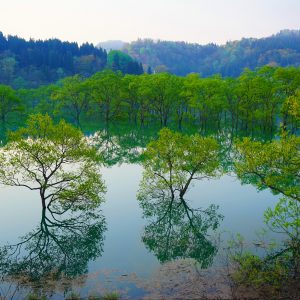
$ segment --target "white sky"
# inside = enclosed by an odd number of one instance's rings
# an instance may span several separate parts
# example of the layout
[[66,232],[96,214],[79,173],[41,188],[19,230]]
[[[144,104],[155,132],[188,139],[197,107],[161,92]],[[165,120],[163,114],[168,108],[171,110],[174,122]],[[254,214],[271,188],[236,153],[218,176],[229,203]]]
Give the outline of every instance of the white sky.
[[263,37],[276,33],[282,29],[300,29],[300,0],[0,0],[0,29],[5,35],[11,34],[26,38],[44,39],[55,37],[65,40],[74,41],[81,43],[86,41],[96,43],[107,40],[118,39],[130,41],[140,38],[147,38],[193,42],[204,44],[211,42],[222,44],[229,40],[235,40],[244,37]]

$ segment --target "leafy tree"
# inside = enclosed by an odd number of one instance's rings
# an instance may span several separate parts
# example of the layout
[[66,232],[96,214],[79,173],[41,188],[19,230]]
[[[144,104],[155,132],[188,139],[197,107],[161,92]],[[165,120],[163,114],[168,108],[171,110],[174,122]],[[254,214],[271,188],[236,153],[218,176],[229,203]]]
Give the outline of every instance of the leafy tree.
[[300,260],[300,222],[300,209],[299,202],[284,196],[276,205],[274,209],[268,208],[264,215],[264,220],[270,230],[280,234],[284,237],[279,242],[267,241],[265,236],[263,241],[256,241],[255,244],[263,250],[264,254],[260,251],[259,255],[255,254],[251,251],[245,249],[245,244],[240,236],[235,240],[230,242],[230,257],[234,265],[233,271],[231,276],[235,283],[240,286],[253,288],[264,298],[290,297],[295,298],[299,288]]
[[117,50],[111,50],[108,55],[107,60],[107,64],[108,68],[109,68],[115,72],[120,71],[124,74],[133,74],[137,75],[142,74],[144,73],[142,65],[140,64],[127,54]]
[[206,178],[212,178],[217,176],[219,164],[218,153],[219,148],[217,142],[212,138],[206,138],[196,134],[189,136],[174,132],[164,127],[159,133],[159,139],[149,143],[144,154],[144,159],[143,163],[144,167],[143,179],[141,183],[141,192],[145,194],[150,193],[151,195],[157,187],[159,192],[164,186],[168,191],[169,197],[173,198],[178,191],[180,198],[183,198],[193,180],[200,180]]
[[[177,85],[173,85],[175,77],[170,74],[166,73],[161,73],[148,76],[148,82],[150,89],[147,90],[151,92],[149,96],[153,100],[151,101],[153,109],[154,109],[160,121],[161,126],[167,126],[168,121],[172,115],[174,100],[174,94],[176,94],[176,90],[175,89]],[[179,92],[177,93],[179,96]]]
[[143,75],[140,75],[138,78],[139,82],[137,91],[138,99],[137,97],[139,111],[138,112],[139,117],[141,125],[144,126],[147,119],[149,119],[150,114],[152,109],[152,100],[153,102],[152,93],[152,85],[151,85],[149,80],[150,76],[147,74]]
[[[277,68],[274,74],[274,77],[278,84],[277,84],[276,88],[278,95],[278,97],[280,97],[282,103],[287,102],[285,101],[289,101],[292,99],[286,100],[289,98],[295,95],[296,92],[300,85],[300,69],[298,68],[293,67],[290,67],[286,68]],[[281,109],[282,116],[283,128],[287,130],[289,115],[289,111],[285,109]]]
[[90,92],[87,87],[81,76],[75,75],[76,76],[65,78],[62,82],[62,86],[52,94],[53,99],[58,101],[58,108],[64,108],[65,110],[64,112],[71,115],[75,122],[77,126],[80,126],[80,119],[84,112],[87,112],[90,99]]
[[255,71],[245,70],[243,74],[237,79],[214,76],[210,78],[202,78],[197,74],[191,74],[184,78],[166,73],[123,76],[121,72],[115,73],[110,70],[97,73],[90,78],[86,79],[78,75],[66,78],[56,85],[43,86],[37,89],[23,89],[13,92],[19,97],[26,108],[23,116],[33,113],[47,113],[54,117],[64,117],[80,126],[82,121],[87,121],[91,124],[100,119],[106,123],[123,120],[139,123],[143,126],[159,122],[161,126],[173,126],[176,122],[180,130],[191,125],[196,128],[194,123],[200,126],[203,131],[207,132],[212,129],[219,129],[231,127],[231,133],[237,135],[241,130],[247,134],[263,133],[265,135],[272,136],[279,121],[283,122],[283,128],[296,132],[299,126],[298,113],[299,84],[297,80],[298,68],[287,68],[288,70],[267,66]]
[[115,73],[111,71],[107,70],[106,71],[98,73],[91,77],[88,84],[92,90],[92,95],[94,103],[96,103],[100,110],[106,123],[110,120],[118,116],[120,109],[121,100],[120,97],[120,90],[122,77],[122,73]]
[[190,207],[183,197],[192,179],[199,179],[203,176],[213,176],[219,162],[214,158],[203,158],[211,151],[212,155],[216,155],[217,143],[211,139],[202,139],[198,136],[189,137],[173,132],[168,129],[161,129],[158,140],[148,144],[143,163],[145,169],[137,196],[145,218],[151,221],[145,228],[142,238],[148,249],[154,252],[158,259],[162,262],[180,258],[193,258],[203,267],[208,267],[217,251],[216,246],[207,238],[207,232],[216,230],[222,217],[217,212],[217,207],[213,205],[204,210]]
[[147,70],[147,74],[151,75],[153,72],[151,66],[148,66]]
[[141,83],[142,79],[134,75],[125,75],[122,79],[122,87],[121,96],[124,103],[127,108],[128,106],[128,118],[130,122],[134,121],[134,123],[137,123],[137,121],[139,110],[139,90]]
[[251,183],[256,185],[260,189],[270,188],[275,193],[279,193],[284,195],[287,197],[300,201],[300,191],[299,172],[300,168],[299,145],[300,140],[299,137],[283,135],[282,139],[264,143],[257,141],[253,141],[249,138],[245,138],[241,141],[237,142],[236,146],[237,154],[235,160],[236,173],[241,179],[243,183]]
[[22,108],[20,101],[15,92],[11,87],[3,85],[0,85],[0,116],[2,124],[2,126],[5,126],[7,121],[8,116],[12,113],[18,111],[20,111]]
[[25,128],[21,128],[15,132],[10,134],[9,143],[2,149],[0,159],[1,170],[0,171],[0,182],[6,185],[13,186],[25,187],[33,191],[38,191],[40,195],[43,209],[55,207],[55,203],[59,203],[64,209],[74,209],[82,207],[92,207],[100,202],[105,189],[103,181],[100,176],[98,163],[99,159],[95,149],[91,146],[83,135],[79,130],[72,127],[62,120],[57,124],[53,124],[52,119],[47,115],[32,115],[29,119]]
[[8,84],[12,83],[11,82],[14,78],[15,71],[17,63],[15,57],[5,57],[1,59],[0,60],[0,77],[1,83]]
[[297,90],[294,95],[287,97],[284,102],[281,108],[281,112],[284,117],[285,122],[291,125],[292,127],[291,129],[295,131],[300,125],[300,90]]
[[172,75],[169,79],[167,94],[167,96],[170,100],[172,103],[173,108],[172,108],[171,112],[172,112],[171,116],[168,118],[172,118],[177,121],[179,130],[181,130],[183,126],[183,121],[185,117],[188,117],[188,99],[183,92],[183,88],[184,78],[179,77],[175,76]]
[[242,127],[248,134],[249,128],[251,131],[252,134],[254,129],[253,127],[256,121],[255,116],[256,111],[259,106],[257,94],[257,86],[255,81],[256,79],[255,73],[250,71],[248,68],[243,73],[238,79],[238,84],[236,88],[237,97],[239,98],[239,118],[242,122]]

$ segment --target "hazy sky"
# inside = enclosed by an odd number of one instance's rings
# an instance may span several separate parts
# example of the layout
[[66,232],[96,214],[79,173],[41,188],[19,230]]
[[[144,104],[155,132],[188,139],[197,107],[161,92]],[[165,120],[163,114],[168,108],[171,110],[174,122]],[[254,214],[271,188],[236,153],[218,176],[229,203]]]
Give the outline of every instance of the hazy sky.
[[64,40],[75,41],[81,43],[86,41],[96,43],[100,41],[115,39],[130,41],[140,38],[149,38],[203,43],[214,42],[219,44],[231,40],[235,40],[244,37],[261,37],[270,35],[282,29],[300,29],[300,0],[104,0],[0,0],[1,5],[0,16],[0,29],[5,35],[11,34],[26,38],[42,39],[56,37]]

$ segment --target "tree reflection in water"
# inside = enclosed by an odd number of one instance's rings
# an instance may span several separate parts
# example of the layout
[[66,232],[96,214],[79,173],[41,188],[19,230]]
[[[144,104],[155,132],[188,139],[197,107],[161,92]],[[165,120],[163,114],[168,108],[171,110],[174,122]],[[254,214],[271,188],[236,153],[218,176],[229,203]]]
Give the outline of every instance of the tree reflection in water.
[[203,269],[212,264],[213,258],[217,252],[217,247],[207,236],[217,229],[222,218],[216,205],[212,205],[206,209],[194,209],[184,198],[186,193],[194,181],[206,178],[214,178],[220,176],[219,157],[219,146],[215,139],[203,137],[197,134],[190,136],[174,132],[165,128],[160,131],[158,139],[148,144],[147,148],[143,154],[144,158],[142,162],[144,167],[143,177],[140,183],[140,188],[137,196],[145,218],[150,219],[150,223],[145,227],[142,239],[146,245],[157,257],[162,262],[177,259],[194,258]]
[[222,217],[217,211],[219,207],[212,205],[204,210],[191,208],[184,199],[176,198],[162,198],[158,199],[152,199],[152,201],[141,199],[140,204],[143,210],[144,217],[150,219],[150,223],[145,227],[142,239],[148,249],[154,253],[161,263],[175,259],[193,258],[198,262],[201,268],[205,268],[211,265],[213,258],[217,252],[217,248],[215,244],[207,238],[209,233],[217,229]]
[[46,282],[51,282],[56,283],[63,279],[73,279],[88,273],[88,262],[95,259],[101,255],[103,251],[104,235],[106,228],[105,220],[98,211],[94,210],[78,211],[74,211],[66,216],[62,213],[59,215],[51,213],[49,210],[43,210],[40,223],[35,230],[23,236],[17,244],[3,246],[0,250],[0,273],[5,282],[15,283],[15,285],[32,288],[40,287],[47,291]]

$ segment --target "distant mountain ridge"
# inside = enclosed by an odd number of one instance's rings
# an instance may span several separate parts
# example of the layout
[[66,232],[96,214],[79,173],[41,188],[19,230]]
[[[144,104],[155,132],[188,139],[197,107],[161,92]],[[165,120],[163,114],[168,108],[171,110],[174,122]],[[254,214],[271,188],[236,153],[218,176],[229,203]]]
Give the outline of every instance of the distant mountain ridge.
[[294,66],[298,67],[300,64],[300,30],[283,30],[278,33],[269,37],[263,38],[244,38],[238,41],[232,41],[228,42],[224,45],[219,46],[213,43],[205,45],[177,42],[146,39],[140,39],[134,42],[125,44],[122,50],[137,60],[143,63],[145,70],[149,66],[154,70],[158,71],[165,70],[177,75],[185,75],[192,72],[200,73],[205,77],[218,73],[224,76],[230,76],[235,77],[240,75],[244,68],[254,69],[257,67],[265,65],[282,66]]
[[119,40],[110,40],[106,41],[98,43],[96,47],[104,49],[108,52],[112,50],[121,50],[124,46],[126,43],[126,42]]
[[[130,74],[140,74],[147,70],[148,74],[153,71],[158,72],[168,71],[174,74],[183,76],[193,72],[199,73],[205,77],[215,74],[234,77],[239,76],[244,68],[254,69],[264,65],[300,67],[300,30],[284,30],[276,34],[262,39],[247,38],[237,41],[229,42],[221,46],[210,44],[204,45],[146,39],[128,43],[120,41],[108,41],[102,45],[114,51],[107,52],[104,48],[99,48],[89,43],[79,45],[75,42],[63,42],[58,39],[40,40],[26,40],[13,35],[4,36],[0,31],[0,84],[10,85],[15,88],[29,88],[56,82],[64,77],[78,74],[87,77],[106,68]],[[115,48],[121,47],[121,51]]]

